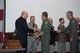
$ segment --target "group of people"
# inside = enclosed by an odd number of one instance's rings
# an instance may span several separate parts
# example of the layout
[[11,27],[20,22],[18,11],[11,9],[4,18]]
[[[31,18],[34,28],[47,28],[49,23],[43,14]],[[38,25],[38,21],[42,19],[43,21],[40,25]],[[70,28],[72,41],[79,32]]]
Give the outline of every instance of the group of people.
[[[56,32],[53,25],[53,19],[52,18],[48,18],[48,13],[46,11],[42,12],[41,16],[42,18],[42,23],[41,28],[40,30],[35,22],[35,16],[31,16],[30,18],[30,22],[28,23],[27,24],[28,12],[24,11],[22,11],[21,16],[17,19],[15,23],[15,27],[17,32],[17,35],[20,40],[22,47],[26,49],[27,50],[23,51],[23,53],[29,53],[31,49],[32,51],[32,53],[36,53],[37,47],[38,43],[39,45],[39,40],[41,40],[41,52],[44,53],[53,53],[54,48],[55,44],[55,36],[57,32],[58,34],[58,53],[66,53],[66,33],[68,33],[70,37],[70,53],[78,53],[78,35],[80,35],[80,19],[78,18],[75,19],[73,15],[73,12],[72,11],[68,11],[66,14],[69,21],[69,24],[66,28],[64,25],[65,21],[64,18],[60,18],[59,20],[60,24],[59,23],[58,29]],[[20,51],[16,51],[19,53],[22,53]],[[79,40],[80,42],[80,37]]]

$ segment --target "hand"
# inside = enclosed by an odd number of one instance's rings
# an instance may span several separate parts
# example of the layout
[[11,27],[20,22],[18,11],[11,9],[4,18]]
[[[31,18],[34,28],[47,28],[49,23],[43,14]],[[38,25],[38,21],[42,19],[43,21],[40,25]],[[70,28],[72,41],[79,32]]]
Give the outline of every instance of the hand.
[[44,34],[42,31],[40,34],[37,34],[40,36]]
[[57,33],[60,33],[61,31],[62,30],[57,30]]
[[79,35],[78,40],[80,40],[80,36]]
[[41,29],[33,28],[34,30],[34,32],[41,32]]
[[41,29],[38,29],[38,32],[41,32]]
[[70,41],[73,41],[72,37],[71,39],[70,37]]
[[33,29],[35,33],[38,29],[37,28],[33,28]]
[[80,32],[80,30],[77,30],[77,32]]
[[39,34],[38,33],[35,37],[35,39],[39,38]]
[[40,29],[36,29],[36,32],[41,32],[41,30]]

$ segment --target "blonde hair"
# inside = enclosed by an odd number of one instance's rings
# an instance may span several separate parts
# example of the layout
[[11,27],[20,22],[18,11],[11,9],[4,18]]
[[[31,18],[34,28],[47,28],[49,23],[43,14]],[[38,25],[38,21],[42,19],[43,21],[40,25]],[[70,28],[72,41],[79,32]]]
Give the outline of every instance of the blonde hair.
[[48,18],[50,23],[53,24],[53,19],[50,17]]

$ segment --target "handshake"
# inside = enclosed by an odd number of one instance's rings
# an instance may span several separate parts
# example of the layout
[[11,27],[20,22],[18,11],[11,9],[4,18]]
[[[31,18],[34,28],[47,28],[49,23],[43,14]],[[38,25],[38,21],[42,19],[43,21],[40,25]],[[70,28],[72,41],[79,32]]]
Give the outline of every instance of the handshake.
[[39,32],[38,36],[39,34],[39,36],[44,34],[45,33],[41,32],[41,29],[33,28],[34,32]]
[[33,28],[34,32],[34,37],[39,44],[40,36],[43,35],[43,32],[41,32],[41,29],[35,28]]
[[33,28],[34,32],[41,32],[41,30],[36,28]]
[[35,39],[36,37],[36,39],[40,37],[40,36],[44,34],[45,33],[41,32],[41,29],[33,28],[34,32],[35,33],[36,33]]
[[61,31],[62,30],[57,30],[57,33],[60,33]]

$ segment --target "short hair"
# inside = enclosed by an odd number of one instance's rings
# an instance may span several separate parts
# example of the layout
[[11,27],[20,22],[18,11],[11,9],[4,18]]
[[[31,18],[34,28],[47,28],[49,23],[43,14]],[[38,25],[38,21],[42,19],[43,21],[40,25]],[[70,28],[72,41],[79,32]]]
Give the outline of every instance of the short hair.
[[60,21],[65,18],[60,18],[59,21]]
[[23,15],[24,13],[28,13],[26,11],[22,11],[21,15]]
[[45,10],[43,13],[42,11],[42,16],[48,17],[48,14]]
[[66,15],[70,15],[73,16],[73,12],[72,11],[68,11],[67,13],[66,11]]
[[35,18],[35,16],[31,16],[30,15],[30,19],[33,17]]

